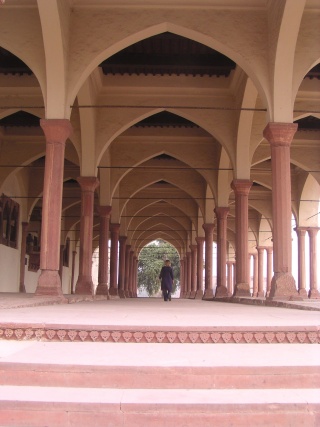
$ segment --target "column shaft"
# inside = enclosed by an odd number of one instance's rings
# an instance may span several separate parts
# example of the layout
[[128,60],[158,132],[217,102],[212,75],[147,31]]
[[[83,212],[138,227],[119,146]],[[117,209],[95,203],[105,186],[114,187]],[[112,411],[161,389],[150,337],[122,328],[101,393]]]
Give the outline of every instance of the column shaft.
[[250,189],[252,185],[252,182],[248,180],[234,180],[232,183],[232,187],[235,193],[235,207],[236,213],[235,220],[236,236],[235,234],[236,246],[236,284],[234,292],[234,296],[251,296],[250,290],[250,286],[248,282],[249,271],[248,270],[248,198]]
[[260,298],[264,298],[265,295],[264,290],[264,252],[266,248],[261,246],[259,246],[258,248],[257,246],[258,254],[258,288],[257,297]]
[[108,245],[109,239],[109,226],[111,210],[111,206],[102,206],[102,204],[99,208],[100,225],[99,232],[99,260],[98,281],[98,285],[96,291],[96,295],[109,295],[108,279],[109,267],[109,249]]
[[111,238],[111,242],[110,265],[110,283],[109,294],[114,296],[118,296],[118,250],[119,238],[120,224],[110,224]]
[[205,239],[204,237],[198,237],[196,238],[197,244],[197,289],[195,298],[198,299],[202,299],[203,297],[203,264],[204,266],[203,259],[203,246]]
[[19,287],[19,291],[20,293],[24,293],[26,292],[25,283],[25,267],[26,247],[26,241],[29,223],[27,222],[22,222],[21,250],[20,253],[20,274]]
[[295,281],[292,275],[292,248],[291,225],[291,184],[290,161],[290,146],[298,125],[286,123],[269,123],[265,129],[263,135],[269,141],[271,148],[272,188],[272,202],[273,236],[274,274],[271,285],[271,289],[269,298],[274,299],[278,298],[285,299],[301,299],[297,291]]
[[40,119],[40,125],[44,132],[46,139],[46,153],[43,194],[42,209],[41,240],[40,262],[41,274],[39,278],[35,295],[45,295],[56,296],[63,298],[59,273],[60,244],[61,224],[62,196],[64,165],[65,140],[70,136],[72,129],[70,122],[64,119]]
[[316,299],[320,299],[320,294],[317,288],[317,250],[316,239],[319,228],[315,227],[308,229],[310,249],[310,283],[309,298]]
[[226,271],[227,249],[227,219],[229,208],[227,207],[216,207],[215,211],[217,219],[217,286],[215,296],[217,298],[222,297],[226,297],[231,296],[228,292],[226,284]]
[[213,260],[213,234],[214,224],[210,223],[206,223],[208,224],[203,224],[203,228],[205,232],[205,290],[204,294],[203,299],[213,299],[213,276],[212,278],[213,272],[212,266]]
[[303,298],[307,298],[308,296],[306,289],[306,259],[305,242],[305,238],[307,230],[306,228],[298,227],[295,230],[297,234],[298,252],[298,289],[299,295]]
[[191,253],[191,289],[190,298],[194,299],[196,295],[197,289],[197,245],[190,245]]
[[118,285],[119,294],[120,298],[124,298],[126,297],[125,292],[125,267],[126,249],[126,245],[127,237],[125,236],[120,236],[119,239],[119,287]]
[[125,261],[125,295],[127,298],[131,297],[129,286],[129,282],[130,278],[129,276],[130,270],[130,255],[131,245],[126,244]]
[[81,187],[81,208],[80,231],[80,242],[79,265],[79,275],[76,286],[75,294],[80,294],[93,295],[94,291],[94,288],[92,280],[92,255],[93,221],[94,199],[94,192],[99,183],[98,179],[95,177],[79,177],[77,180]]
[[271,289],[272,275],[273,270],[272,267],[273,252],[273,248],[271,247],[267,247],[267,284],[266,297],[269,297]]

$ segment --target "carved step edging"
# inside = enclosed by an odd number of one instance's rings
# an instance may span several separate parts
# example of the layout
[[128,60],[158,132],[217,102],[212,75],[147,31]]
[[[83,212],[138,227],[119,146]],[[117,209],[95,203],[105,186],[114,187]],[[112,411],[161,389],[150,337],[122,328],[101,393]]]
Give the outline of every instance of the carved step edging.
[[58,328],[6,327],[0,329],[0,340],[17,340],[26,341],[30,340],[45,341],[63,341],[70,342],[74,341],[91,342],[107,342],[146,343],[165,343],[226,344],[230,343],[253,344],[267,343],[278,344],[284,343],[307,344],[320,344],[320,332],[315,328],[296,330],[287,330],[276,328],[274,331],[270,330],[243,330],[199,331],[184,331],[144,330],[125,329],[117,330],[116,328],[106,329],[84,329],[70,328],[66,329]]

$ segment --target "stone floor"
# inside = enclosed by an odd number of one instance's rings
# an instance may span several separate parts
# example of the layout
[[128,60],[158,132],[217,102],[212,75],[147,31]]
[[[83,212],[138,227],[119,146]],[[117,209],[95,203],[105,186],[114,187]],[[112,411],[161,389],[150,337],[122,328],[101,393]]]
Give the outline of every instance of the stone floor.
[[216,425],[220,427],[317,427],[320,423],[320,346],[312,343],[319,343],[320,314],[317,309],[298,307],[263,306],[211,301],[174,299],[170,302],[150,298],[98,300],[68,296],[70,304],[57,304],[56,300],[28,295],[3,294],[0,312],[0,426],[4,427],[103,427],[187,427]]

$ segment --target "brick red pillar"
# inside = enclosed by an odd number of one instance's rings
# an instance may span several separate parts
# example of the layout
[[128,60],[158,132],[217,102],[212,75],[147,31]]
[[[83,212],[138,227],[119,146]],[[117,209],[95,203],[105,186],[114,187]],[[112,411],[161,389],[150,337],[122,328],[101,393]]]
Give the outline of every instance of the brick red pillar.
[[119,287],[118,285],[119,294],[120,298],[126,298],[125,291],[125,267],[126,249],[126,245],[127,237],[125,236],[120,236],[119,239]]
[[232,275],[233,262],[231,261],[227,261],[227,282],[228,292],[231,296],[233,293],[233,273]]
[[273,245],[274,275],[272,279],[271,288],[269,299],[301,299],[297,291],[295,281],[292,275],[292,247],[291,224],[292,211],[291,210],[291,185],[290,162],[290,146],[298,125],[289,123],[269,123],[264,130],[263,135],[270,143],[271,151],[272,183],[272,208],[273,230]]
[[273,272],[272,265],[273,253],[273,249],[272,247],[268,247],[266,248],[267,252],[267,284],[266,297],[268,297],[270,293],[271,289],[272,273]]
[[133,279],[132,277],[133,285],[133,297],[136,298],[137,298],[137,263],[138,261],[136,255],[134,255],[133,258]]
[[231,296],[228,291],[226,284],[226,271],[227,249],[227,218],[229,211],[229,207],[216,207],[215,211],[217,219],[217,286],[215,296],[216,298],[225,297]]
[[108,296],[109,294],[108,280],[109,264],[108,242],[109,240],[109,226],[111,210],[111,206],[104,205],[99,206],[99,216],[100,220],[99,235],[99,258],[98,281],[98,285],[96,291],[96,295],[104,295]]
[[94,289],[92,278],[92,252],[93,224],[94,196],[94,192],[99,183],[98,179],[95,177],[81,177],[77,178],[81,188],[81,208],[80,231],[80,242],[79,265],[79,275],[76,286],[75,294],[93,295]]
[[26,241],[29,223],[27,222],[23,222],[21,223],[22,229],[21,243],[20,260],[20,274],[19,287],[19,291],[20,293],[24,293],[26,292],[25,283],[25,268],[26,248]]
[[190,298],[194,299],[196,295],[197,289],[197,245],[190,245],[191,253],[191,289]]
[[252,253],[253,259],[253,292],[252,296],[257,297],[258,295],[259,274],[258,258],[258,254],[256,253],[255,253],[253,255]]
[[314,299],[320,299],[320,294],[317,288],[317,250],[316,239],[319,228],[315,227],[311,227],[313,228],[308,228],[309,239],[310,249],[310,283],[309,298]]
[[196,238],[197,246],[197,289],[195,298],[198,299],[202,299],[203,297],[203,246],[205,239],[204,237],[198,237]]
[[72,251],[72,265],[71,282],[71,294],[74,294],[74,284],[75,268],[75,258],[77,253],[74,249],[74,251]]
[[257,297],[259,298],[263,298],[265,297],[264,288],[264,252],[266,248],[261,246],[259,246],[258,248],[257,246],[258,256],[258,290]]
[[134,251],[132,250],[130,250],[129,259],[129,293],[131,298],[135,297],[134,296],[133,287],[133,261]]
[[43,194],[42,211],[41,238],[40,266],[41,274],[38,280],[37,287],[35,295],[57,296],[64,300],[59,273],[60,245],[61,225],[62,197],[65,145],[66,139],[70,136],[72,129],[69,120],[61,119],[40,119],[40,125],[44,132],[46,139],[46,153]]
[[212,266],[213,260],[213,236],[214,224],[210,223],[202,224],[205,232],[205,290],[204,294],[203,299],[213,299],[213,276],[212,278],[213,272]]
[[185,298],[185,260],[181,258],[180,259],[180,298]]
[[191,273],[192,269],[191,258],[191,252],[188,251],[186,254],[186,261],[187,266],[186,275],[187,273],[186,281],[187,287],[186,298],[190,298],[191,290]]
[[236,283],[234,291],[234,296],[251,296],[250,289],[250,284],[248,281],[249,274],[248,267],[248,198],[250,189],[252,185],[252,182],[248,180],[233,180],[232,187],[235,193],[235,208],[236,212],[235,219],[235,226],[236,230],[235,237],[236,269]]
[[110,264],[110,283],[109,294],[114,296],[118,296],[118,250],[119,238],[120,224],[110,224],[111,237],[111,241]]
[[308,295],[306,289],[306,260],[305,243],[305,239],[307,228],[303,227],[297,227],[295,230],[297,234],[298,252],[298,293],[302,298],[307,299]]
[[125,259],[125,295],[127,298],[131,297],[130,292],[129,283],[130,277],[129,279],[130,267],[130,255],[131,245],[126,244]]

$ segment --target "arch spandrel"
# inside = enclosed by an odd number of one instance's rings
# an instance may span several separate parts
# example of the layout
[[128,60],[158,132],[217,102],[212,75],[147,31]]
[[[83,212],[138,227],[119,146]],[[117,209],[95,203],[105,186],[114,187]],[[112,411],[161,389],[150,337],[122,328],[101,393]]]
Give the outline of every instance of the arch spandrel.
[[307,8],[308,4],[307,3],[300,24],[296,45],[295,55],[293,69],[294,67],[293,76],[293,99],[295,99],[304,77],[311,68],[320,63],[320,32],[319,28],[320,12],[319,8],[315,9],[311,9]]
[[[233,160],[235,156],[234,142],[236,138],[237,119],[236,114],[232,111],[225,111],[199,110],[195,109],[186,111],[169,108],[150,109],[134,108],[118,108],[114,109],[104,108],[98,110],[97,117],[97,126],[96,159],[98,165],[103,164],[104,154],[110,145],[116,143],[118,148],[118,143],[116,139],[121,136],[125,136],[130,127],[149,117],[162,111],[167,111],[185,118],[194,123],[208,133],[208,135],[203,134],[203,138],[210,135],[214,138],[215,145],[217,142],[225,148]],[[134,102],[140,104],[146,102],[144,97],[140,97]],[[124,159],[131,163],[131,154],[124,154]],[[182,101],[185,104],[185,98],[182,87],[181,95]],[[169,104],[172,103],[172,97],[168,91]],[[174,137],[178,131],[171,131]],[[157,136],[157,130],[154,130],[154,136]],[[111,146],[111,152],[116,149]],[[175,96],[175,103],[179,102]],[[223,126],[227,122],[230,126]],[[163,136],[163,131],[158,134]],[[142,147],[147,151],[147,147]],[[193,133],[190,133],[191,138]],[[179,156],[182,156],[180,151]],[[173,142],[171,137],[171,143]],[[180,131],[177,136],[181,133]]]
[[[267,40],[265,36],[267,29],[267,14],[265,8],[257,8],[253,10],[230,9],[222,10],[218,8],[198,10],[185,8],[177,13],[175,9],[161,8],[146,10],[141,14],[139,10],[121,10],[113,9],[99,10],[99,17],[90,9],[85,10],[74,8],[72,17],[70,49],[70,89],[68,103],[71,105],[83,83],[93,71],[102,61],[130,45],[147,38],[167,31],[194,40],[222,53],[230,58],[240,65],[256,84],[262,98],[266,100],[265,93],[263,87],[268,86],[267,62]],[[118,25],[120,20],[123,25]]]
[[297,222],[298,226],[313,227],[319,227],[320,222],[319,217],[319,210],[320,206],[319,202],[320,198],[320,186],[318,182],[309,174],[302,189],[301,195],[301,199],[299,203]]
[[[121,211],[128,202],[129,199],[133,197],[145,197],[149,199],[168,198],[168,197],[179,198],[189,198],[195,202],[201,209],[204,212],[205,187],[202,179],[194,171],[190,170],[183,174],[183,176],[177,174],[173,171],[167,170],[160,171],[158,177],[155,171],[137,170],[133,173],[130,173],[121,181],[119,193],[121,197],[120,203]],[[150,193],[150,186],[162,180],[174,186],[169,188],[163,189],[159,188],[156,195]],[[144,195],[139,193],[144,190],[149,192]],[[188,179],[189,185],[185,185]],[[172,195],[168,194],[168,189]],[[180,194],[182,189],[184,194]]]
[[163,219],[170,220],[174,220],[179,226],[181,228],[188,230],[192,227],[194,228],[193,224],[192,219],[188,218],[188,212],[183,211],[179,209],[175,206],[171,204],[167,203],[163,203],[159,202],[153,202],[145,204],[142,208],[131,214],[131,219],[126,223],[128,224],[127,228],[130,229],[138,228],[140,223],[141,224],[145,222],[143,221],[147,221],[151,218]]

